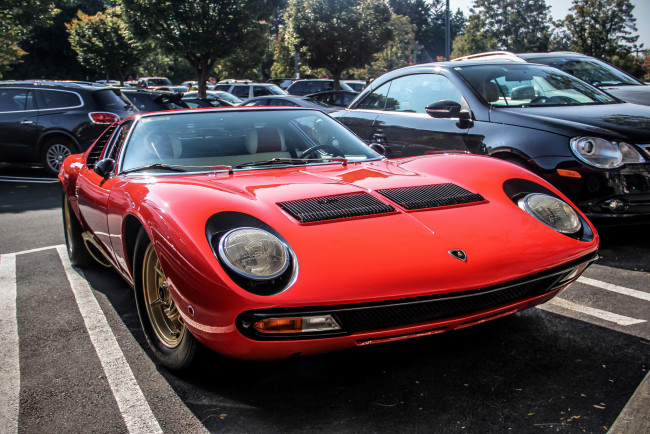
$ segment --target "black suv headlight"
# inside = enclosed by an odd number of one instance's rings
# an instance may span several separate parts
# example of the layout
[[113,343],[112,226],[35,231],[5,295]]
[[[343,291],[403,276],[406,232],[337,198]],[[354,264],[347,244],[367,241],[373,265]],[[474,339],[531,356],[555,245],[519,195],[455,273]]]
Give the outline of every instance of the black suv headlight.
[[612,141],[596,137],[575,137],[570,140],[570,146],[572,151],[580,161],[597,168],[610,169],[616,168],[629,163],[644,163],[645,161],[641,153],[628,143]]

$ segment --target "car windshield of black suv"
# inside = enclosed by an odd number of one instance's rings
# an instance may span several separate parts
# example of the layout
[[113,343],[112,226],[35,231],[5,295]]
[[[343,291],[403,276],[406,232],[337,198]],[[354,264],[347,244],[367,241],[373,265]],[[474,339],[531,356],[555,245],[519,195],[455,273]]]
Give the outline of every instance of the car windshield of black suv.
[[454,68],[489,105],[499,107],[524,107],[547,106],[578,105],[611,104],[621,101],[576,78],[554,68],[541,66],[516,64],[511,65],[500,64],[498,65],[483,65],[461,66]]
[[597,59],[572,59],[550,58],[526,58],[526,60],[532,63],[540,63],[558,68],[585,81],[595,86],[625,86],[629,85],[642,86],[643,83],[610,65],[607,64]]

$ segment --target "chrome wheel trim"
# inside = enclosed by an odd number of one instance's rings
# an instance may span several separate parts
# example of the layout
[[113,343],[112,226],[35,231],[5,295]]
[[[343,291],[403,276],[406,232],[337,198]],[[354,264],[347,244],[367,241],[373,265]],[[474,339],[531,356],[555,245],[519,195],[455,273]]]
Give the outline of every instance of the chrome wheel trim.
[[71,155],[71,151],[69,147],[63,144],[54,144],[48,148],[46,156],[46,161],[49,168],[55,171],[59,170],[64,160],[67,156]]
[[166,280],[155,251],[152,244],[149,244],[145,250],[143,259],[142,278],[144,302],[149,320],[153,331],[157,338],[165,347],[173,349],[179,346],[187,329],[172,299]]

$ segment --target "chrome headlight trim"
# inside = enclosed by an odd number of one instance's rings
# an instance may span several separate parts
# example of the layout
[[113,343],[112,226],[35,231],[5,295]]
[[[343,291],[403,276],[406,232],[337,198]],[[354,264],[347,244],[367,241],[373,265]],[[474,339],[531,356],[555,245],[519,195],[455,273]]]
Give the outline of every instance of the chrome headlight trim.
[[[292,253],[288,246],[272,233],[262,229],[251,227],[241,227],[230,230],[219,239],[218,249],[219,257],[228,268],[240,276],[257,281],[267,281],[278,277],[285,273],[289,266],[292,260]],[[282,265],[273,267],[273,272],[266,274],[254,274],[243,269],[235,263],[237,259],[230,256],[228,251],[231,248],[227,244],[231,238],[236,235],[241,235],[242,231],[252,233],[257,232],[259,236],[265,237],[265,242],[275,243],[275,248],[277,248],[282,256]]]
[[[546,194],[540,193],[529,193],[518,201],[518,206],[534,218],[558,232],[565,234],[577,234],[582,228],[582,223],[579,215],[569,204],[562,200]],[[544,206],[556,220],[550,219],[548,214],[541,213]],[[549,210],[553,206],[555,210]],[[540,201],[546,201],[546,203],[538,202]]]
[[633,146],[624,142],[618,142],[596,137],[575,137],[570,139],[570,147],[575,156],[582,162],[590,166],[605,169],[614,169],[630,163],[644,163],[645,160],[642,154]]

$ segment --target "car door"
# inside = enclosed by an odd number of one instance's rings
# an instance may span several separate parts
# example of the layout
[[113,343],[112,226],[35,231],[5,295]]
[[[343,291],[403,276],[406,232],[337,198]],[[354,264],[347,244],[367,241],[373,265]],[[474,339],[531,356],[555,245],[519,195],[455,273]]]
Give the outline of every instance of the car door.
[[424,73],[401,76],[384,85],[390,84],[387,94],[384,108],[375,119],[373,127],[373,135],[378,134],[383,140],[383,144],[387,149],[387,156],[394,158],[426,154],[441,151],[468,151],[466,141],[469,128],[469,122],[461,122],[456,118],[434,118],[425,111],[428,105],[441,101],[452,101],[467,110],[467,104],[461,93],[447,77],[433,73]]
[[[113,176],[103,177],[96,173],[94,164],[87,164],[80,173],[77,182],[77,199],[81,216],[93,233],[96,239],[109,255],[113,258],[111,241],[108,229],[108,200],[113,187],[120,179]],[[104,150],[99,153],[93,148],[91,155],[95,155],[96,160],[100,161],[104,158],[115,158],[116,151],[128,133],[133,121],[126,121],[112,132],[109,128],[98,140],[96,146],[102,143],[106,143]]]
[[373,142],[373,136],[376,132],[374,125],[377,118],[384,109],[386,105],[388,93],[390,88],[391,82],[389,82],[376,89],[365,97],[354,109],[348,109],[344,111],[337,112],[332,115],[345,125],[367,143]]
[[1,87],[0,92],[0,161],[38,161],[39,157],[37,144],[41,129],[38,120],[38,111],[35,101],[33,89],[25,88],[17,88]]

